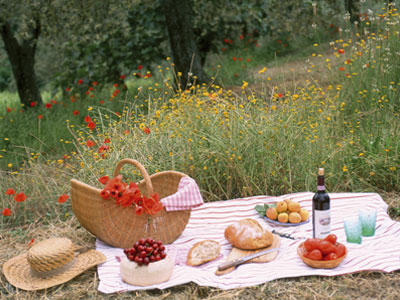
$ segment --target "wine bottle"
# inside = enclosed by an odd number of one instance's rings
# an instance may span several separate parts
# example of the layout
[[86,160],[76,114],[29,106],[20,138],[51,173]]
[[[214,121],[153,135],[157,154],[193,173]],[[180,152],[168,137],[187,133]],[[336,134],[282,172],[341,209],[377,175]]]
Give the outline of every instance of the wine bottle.
[[312,209],[313,231],[313,238],[323,238],[330,234],[330,225],[331,221],[330,214],[330,199],[329,195],[325,192],[324,175],[324,169],[320,167],[318,171],[317,186],[317,191],[314,195],[312,201]]

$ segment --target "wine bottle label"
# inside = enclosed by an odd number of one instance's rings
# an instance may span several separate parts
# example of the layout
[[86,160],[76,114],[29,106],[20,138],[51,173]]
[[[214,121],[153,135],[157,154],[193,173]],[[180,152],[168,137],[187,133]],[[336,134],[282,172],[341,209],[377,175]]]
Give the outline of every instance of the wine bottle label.
[[326,210],[314,210],[314,237],[317,238],[324,238],[328,235],[330,234],[330,222],[331,224],[330,215],[330,209]]

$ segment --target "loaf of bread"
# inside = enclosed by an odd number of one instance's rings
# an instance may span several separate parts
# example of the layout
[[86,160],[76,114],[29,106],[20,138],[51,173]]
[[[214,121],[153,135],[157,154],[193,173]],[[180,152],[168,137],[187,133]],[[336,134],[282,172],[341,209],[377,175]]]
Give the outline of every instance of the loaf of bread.
[[226,239],[235,247],[245,250],[254,250],[267,247],[273,244],[273,237],[272,233],[265,229],[255,220],[247,218],[233,223],[227,227],[224,234]]
[[221,248],[218,242],[213,240],[204,240],[197,243],[192,246],[188,253],[187,260],[187,265],[194,266],[200,265],[207,262],[211,261],[215,259],[219,256]]

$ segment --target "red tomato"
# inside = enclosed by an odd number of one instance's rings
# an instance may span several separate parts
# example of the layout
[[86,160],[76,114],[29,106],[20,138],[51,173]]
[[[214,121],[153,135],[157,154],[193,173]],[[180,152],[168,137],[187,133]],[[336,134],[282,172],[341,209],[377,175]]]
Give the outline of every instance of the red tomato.
[[304,246],[307,251],[311,251],[315,249],[318,249],[318,244],[319,246],[320,240],[315,238],[310,239],[312,238],[308,239],[304,242]]
[[306,249],[303,253],[303,256],[307,258],[308,258],[309,254],[309,253]]
[[329,242],[325,240],[321,240],[319,245],[318,248],[322,253],[324,255],[328,255],[329,253],[336,252],[336,247],[332,244]]
[[321,251],[317,249],[312,250],[310,253],[309,252],[308,258],[314,260],[322,260],[322,256],[323,258]]
[[323,259],[324,260],[334,260],[338,258],[336,254],[337,253],[332,253],[334,252],[330,253],[329,254],[324,256]]
[[330,235],[326,236],[324,240],[325,240],[333,244],[335,244],[337,241],[337,236],[334,234],[328,234]]
[[338,258],[343,256],[344,254],[345,256],[346,251],[346,247],[342,244],[341,243],[337,243],[336,247],[336,251],[335,252]]

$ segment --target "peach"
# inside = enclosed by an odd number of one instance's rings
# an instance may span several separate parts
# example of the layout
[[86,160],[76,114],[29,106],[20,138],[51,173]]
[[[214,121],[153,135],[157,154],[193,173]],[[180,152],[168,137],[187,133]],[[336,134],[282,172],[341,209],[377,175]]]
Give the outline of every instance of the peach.
[[289,222],[292,223],[300,223],[301,219],[301,217],[299,213],[297,212],[291,212],[289,215]]
[[297,202],[291,201],[293,202],[290,202],[288,206],[288,210],[291,212],[300,212],[300,210],[301,208],[299,203]]
[[287,223],[289,219],[289,215],[285,212],[283,212],[279,214],[278,217],[278,221],[282,223]]
[[285,212],[287,210],[287,206],[286,202],[282,201],[278,201],[276,205],[276,208],[279,213]]
[[302,208],[300,211],[301,221],[303,222],[307,220],[309,216],[309,213],[307,209]]
[[289,198],[287,199],[282,200],[288,205],[289,205],[289,203],[293,201],[293,200]]
[[269,219],[276,220],[278,216],[278,213],[275,207],[271,207],[266,211],[266,215]]

